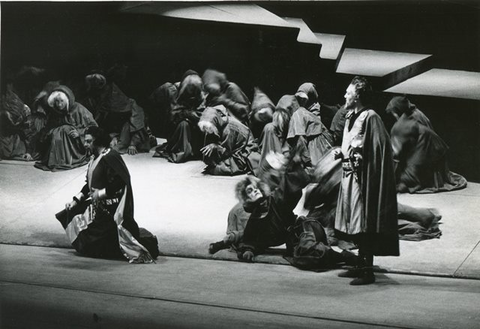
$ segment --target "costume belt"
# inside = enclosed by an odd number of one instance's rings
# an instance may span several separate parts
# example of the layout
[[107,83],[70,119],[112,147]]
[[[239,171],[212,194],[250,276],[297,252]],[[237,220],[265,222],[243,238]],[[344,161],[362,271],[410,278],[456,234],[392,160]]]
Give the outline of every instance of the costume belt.
[[103,200],[104,204],[108,206],[116,204],[120,203],[119,202],[119,198],[110,198],[112,199],[107,199]]
[[345,172],[349,172],[354,171],[354,167],[353,169],[351,162],[347,160],[345,161],[346,160],[342,161],[342,168]]

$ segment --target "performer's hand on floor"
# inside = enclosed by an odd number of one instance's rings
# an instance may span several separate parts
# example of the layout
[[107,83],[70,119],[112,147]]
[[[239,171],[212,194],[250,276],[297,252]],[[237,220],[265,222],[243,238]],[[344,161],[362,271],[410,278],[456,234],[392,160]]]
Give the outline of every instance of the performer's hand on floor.
[[33,159],[33,157],[28,153],[26,153],[22,156],[23,160],[28,161],[32,161]]
[[129,155],[134,155],[138,154],[137,148],[133,145],[131,145],[129,146],[127,151]]
[[74,200],[73,200],[70,202],[65,204],[65,208],[66,210],[70,210],[71,209],[77,205],[77,202]]
[[252,251],[245,251],[242,256],[242,259],[247,262],[252,262],[253,260],[254,255]]

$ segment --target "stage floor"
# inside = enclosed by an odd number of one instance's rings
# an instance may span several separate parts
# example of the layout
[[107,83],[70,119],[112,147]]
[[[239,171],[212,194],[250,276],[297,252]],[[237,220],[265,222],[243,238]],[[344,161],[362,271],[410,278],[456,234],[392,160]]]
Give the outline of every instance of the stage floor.
[[[218,177],[202,175],[204,164],[200,161],[194,161],[183,164],[173,164],[162,158],[153,158],[151,152],[134,156],[123,155],[131,174],[135,205],[135,218],[139,225],[146,228],[158,237],[160,251],[165,255],[171,256],[236,260],[236,253],[225,250],[212,256],[208,254],[208,243],[220,240],[225,234],[228,212],[235,203],[234,186],[242,176],[230,177]],[[470,182],[466,189],[447,193],[416,195],[402,194],[398,196],[399,202],[418,207],[437,208],[442,216],[440,228],[443,233],[441,238],[417,242],[401,241],[401,257],[377,257],[374,263],[383,270],[395,273],[406,273],[480,279],[480,184]],[[64,231],[54,216],[84,185],[87,166],[67,171],[55,172],[46,172],[35,168],[31,162],[10,161],[2,160],[0,164],[0,243],[71,248]],[[273,254],[256,256],[255,262],[282,264],[288,264],[280,254]]]

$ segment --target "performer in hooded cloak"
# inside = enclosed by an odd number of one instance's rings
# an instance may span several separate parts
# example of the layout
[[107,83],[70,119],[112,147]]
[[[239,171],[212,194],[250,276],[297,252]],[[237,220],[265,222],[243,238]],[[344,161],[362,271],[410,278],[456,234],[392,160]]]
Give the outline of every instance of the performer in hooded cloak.
[[30,124],[29,120],[31,112],[28,106],[24,104],[22,100],[9,88],[6,93],[2,98],[1,102],[0,115],[0,159],[6,159],[23,160],[27,161],[32,160],[32,151],[29,144],[28,137],[28,132]]
[[178,163],[182,163],[199,157],[202,144],[202,136],[198,126],[198,122],[202,113],[205,108],[205,97],[203,91],[202,80],[198,73],[192,70],[188,70],[184,75],[179,87],[178,94],[175,104],[172,109],[169,123],[173,132],[167,137],[167,144],[163,151],[163,155],[171,162]]
[[203,156],[203,160],[207,165],[205,173],[213,175],[226,175],[230,176],[243,174],[251,170],[248,158],[251,153],[257,151],[258,147],[254,141],[250,129],[235,118],[229,115],[223,106],[207,107],[202,115],[198,124],[201,130],[205,135],[205,146],[200,150]]
[[152,146],[147,129],[145,125],[145,116],[143,108],[138,105],[134,99],[128,98],[115,83],[109,82],[102,74],[96,73],[86,76],[85,80],[87,88],[86,106],[93,114],[99,126],[105,129],[112,137],[112,147],[121,153],[126,153],[133,155],[139,152],[148,152]]
[[208,93],[206,101],[206,106],[210,107],[214,107],[218,105],[222,105],[227,109],[228,113],[236,118],[241,122],[247,125],[250,111],[250,102],[248,98],[238,85],[232,82],[228,81],[225,74],[208,68],[204,73],[202,77],[205,91]]
[[265,126],[272,121],[273,115],[274,110],[275,112],[275,107],[273,103],[268,96],[257,87],[254,87],[254,95],[251,107],[250,117],[249,121],[250,125],[254,138],[258,139],[262,133]]
[[390,133],[396,164],[396,170],[397,191],[413,193],[430,193],[452,191],[467,187],[467,180],[460,175],[449,170],[447,162],[448,145],[434,131],[429,119],[413,104],[404,96],[396,96],[390,102],[385,111],[394,115],[397,120]]
[[76,102],[72,91],[66,86],[61,85],[54,88],[47,98],[47,121],[40,141],[41,147],[40,153],[42,158],[34,164],[36,168],[53,171],[70,169],[82,166],[88,163],[88,159],[83,144],[83,136],[85,131],[88,127],[97,126],[92,114],[82,105]]

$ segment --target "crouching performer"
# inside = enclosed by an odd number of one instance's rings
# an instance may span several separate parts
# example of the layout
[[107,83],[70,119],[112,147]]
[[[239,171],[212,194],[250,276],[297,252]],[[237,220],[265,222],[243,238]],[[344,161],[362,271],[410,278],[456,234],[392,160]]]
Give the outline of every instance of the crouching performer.
[[74,197],[72,201],[65,205],[65,209],[56,215],[57,218],[65,229],[68,237],[76,251],[89,257],[110,258],[127,258],[130,263],[151,263],[159,255],[157,238],[144,229],[139,228],[134,218],[133,195],[129,172],[123,160],[117,151],[109,147],[110,137],[103,129],[96,127],[89,127],[85,133],[84,147],[93,154],[87,173],[86,183],[79,194]]
[[[243,235],[242,242],[238,244],[237,253],[239,259],[248,262],[253,261],[254,256],[262,253],[266,248],[286,244],[288,260],[295,266],[303,269],[326,268],[338,263],[354,261],[355,256],[349,252],[337,253],[329,247],[323,229],[319,223],[309,221],[303,217],[297,218],[293,212],[302,195],[302,190],[309,181],[309,177],[301,164],[300,156],[295,151],[289,162],[284,155],[277,153],[270,153],[265,157],[270,170],[266,170],[261,179],[249,176],[240,181],[236,187],[237,196],[243,203],[244,210],[251,214],[247,222]],[[272,186],[276,186],[274,190],[270,190]]]

